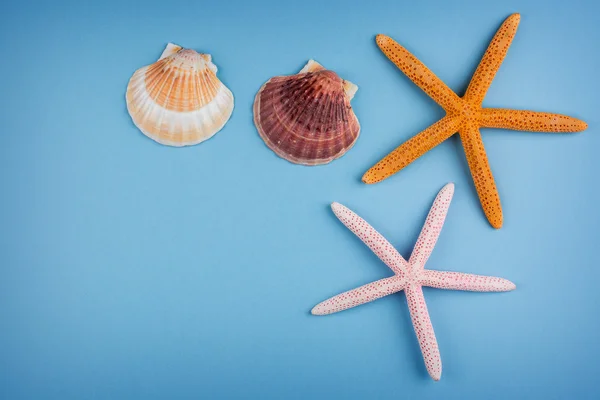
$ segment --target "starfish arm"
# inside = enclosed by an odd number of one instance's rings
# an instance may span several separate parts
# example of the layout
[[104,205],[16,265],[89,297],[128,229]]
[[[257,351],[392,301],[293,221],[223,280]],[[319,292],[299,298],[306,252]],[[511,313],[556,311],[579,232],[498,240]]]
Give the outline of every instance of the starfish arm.
[[408,263],[392,245],[377,231],[359,216],[344,206],[338,203],[332,203],[331,207],[334,213],[339,220],[368,246],[385,264],[397,274],[402,276],[408,269]]
[[370,302],[396,292],[400,291],[404,288],[405,280],[397,275],[392,277],[383,279],[364,285],[360,287],[340,294],[320,303],[311,310],[312,315],[325,315],[334,313],[358,306],[365,303]]
[[465,101],[478,105],[481,105],[490,86],[505,57],[517,30],[520,20],[520,14],[511,14],[504,22],[498,30],[489,45],[484,55],[471,80],[464,97]]
[[442,107],[447,111],[455,111],[461,100],[450,88],[410,52],[391,38],[385,35],[379,34],[376,38],[377,45],[386,56],[390,60],[413,82]]
[[424,270],[420,276],[420,283],[425,286],[441,289],[486,292],[501,292],[514,290],[517,286],[510,281],[502,278],[486,276],[455,272],[427,270]]
[[467,160],[480,201],[481,205],[488,220],[493,227],[497,229],[501,228],[503,222],[503,218],[500,199],[483,144],[479,130],[473,123],[467,123],[459,132]]
[[410,139],[390,153],[365,173],[362,178],[363,182],[369,184],[380,182],[399,171],[418,158],[457,132],[461,119],[456,116],[450,116],[448,115]]
[[486,108],[481,111],[481,126],[488,128],[497,128],[523,131],[544,132],[579,132],[587,129],[587,125],[584,121],[571,117],[559,114],[521,110]]
[[441,358],[437,342],[428,312],[421,286],[412,284],[406,287],[405,291],[412,321],[420,346],[427,370],[430,376],[436,381],[440,379],[442,370]]
[[409,260],[409,264],[413,272],[423,270],[426,262],[431,254],[437,241],[444,223],[454,192],[454,185],[450,183],[442,188],[436,197],[427,217]]

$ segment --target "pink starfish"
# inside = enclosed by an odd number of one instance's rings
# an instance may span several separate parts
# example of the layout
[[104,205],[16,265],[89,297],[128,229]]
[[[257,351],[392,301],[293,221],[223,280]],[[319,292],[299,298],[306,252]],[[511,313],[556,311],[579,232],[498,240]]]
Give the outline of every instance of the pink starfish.
[[506,279],[455,272],[428,270],[424,267],[435,246],[445,220],[454,190],[454,185],[450,182],[439,192],[427,217],[408,263],[385,238],[358,215],[339,203],[332,203],[332,210],[341,222],[357,236],[394,272],[394,276],[382,279],[335,296],[315,306],[311,312],[315,315],[326,315],[351,308],[403,290],[405,291],[412,321],[424,359],[428,373],[436,381],[440,379],[442,369],[440,353],[423,294],[422,286],[446,289],[486,292],[497,292],[514,290],[516,286]]

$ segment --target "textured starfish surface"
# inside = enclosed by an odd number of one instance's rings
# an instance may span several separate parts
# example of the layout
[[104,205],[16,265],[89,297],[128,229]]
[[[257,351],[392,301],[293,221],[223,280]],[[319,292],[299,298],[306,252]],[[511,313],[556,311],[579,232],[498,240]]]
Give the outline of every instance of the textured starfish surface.
[[587,124],[581,120],[558,114],[520,110],[489,108],[482,108],[482,103],[489,87],[504,58],[515,35],[520,19],[520,14],[513,14],[507,18],[496,33],[473,76],[465,94],[462,98],[457,95],[413,55],[391,38],[380,34],[376,39],[378,46],[391,61],[418,86],[423,90],[446,111],[445,117],[402,144],[366,172],[362,178],[363,182],[370,184],[379,182],[394,174],[458,131],[478,195],[485,214],[491,225],[497,229],[502,226],[503,218],[499,195],[491,171],[480,133],[479,128],[497,128],[526,131],[547,132],[577,132],[587,129]]
[[454,185],[450,183],[439,192],[427,217],[410,259],[407,262],[387,240],[364,220],[346,207],[338,203],[332,203],[332,210],[341,222],[357,236],[394,272],[394,276],[382,279],[335,296],[315,306],[311,312],[315,315],[325,315],[348,309],[400,291],[404,290],[414,328],[423,356],[428,373],[435,380],[440,380],[442,367],[439,349],[423,294],[422,286],[444,289],[485,292],[498,292],[514,290],[516,286],[506,279],[455,272],[428,270],[424,268],[441,232],[454,191]]

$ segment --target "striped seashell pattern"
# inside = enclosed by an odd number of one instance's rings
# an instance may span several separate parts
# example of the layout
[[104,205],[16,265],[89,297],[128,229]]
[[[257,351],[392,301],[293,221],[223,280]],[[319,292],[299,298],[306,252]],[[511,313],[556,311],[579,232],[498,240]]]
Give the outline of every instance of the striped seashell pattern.
[[360,124],[350,105],[350,101],[358,89],[356,85],[342,79],[334,72],[326,69],[311,59],[306,66],[296,75],[275,77],[266,82],[256,95],[254,105],[254,121],[260,135],[268,147],[280,157],[297,164],[308,165],[319,165],[328,163],[344,155],[355,143],[360,133]]
[[178,147],[197,144],[208,139],[222,129],[231,116],[234,105],[233,93],[216,77],[217,68],[212,62],[210,54],[204,54],[169,43],[158,61],[150,65],[137,70],[129,81],[126,95],[127,107],[135,125],[147,136],[161,144]]

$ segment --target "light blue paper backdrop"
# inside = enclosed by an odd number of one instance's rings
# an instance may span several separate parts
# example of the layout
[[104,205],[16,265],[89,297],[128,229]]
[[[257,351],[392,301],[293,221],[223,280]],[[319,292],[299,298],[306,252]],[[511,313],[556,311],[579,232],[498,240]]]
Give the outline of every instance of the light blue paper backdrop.
[[[600,147],[599,123],[600,9],[596,1],[374,1],[353,3],[342,1],[157,1],[133,2],[108,0],[101,2],[5,2],[0,5],[0,137],[0,399],[244,399],[509,398],[583,399],[598,396],[600,272],[598,247]],[[512,12],[522,13],[521,27],[483,105],[565,113],[586,120],[591,128],[580,134],[550,134],[484,130],[484,140],[503,203],[505,226],[493,231],[482,214],[459,140],[453,137],[392,178],[371,187],[360,183],[360,177],[374,162],[443,115],[443,111],[389,62],[375,46],[375,33],[387,33],[409,49],[461,95],[488,43],[503,20]],[[390,275],[390,271],[333,216],[328,204],[338,200],[364,217],[408,257],[436,192],[448,181],[456,182],[456,194],[440,239],[428,267],[506,277],[517,284],[517,291],[498,294],[464,293],[426,289],[425,293],[444,365],[441,383],[432,382],[426,373],[402,293],[329,317],[310,316],[313,305],[339,292]],[[311,57],[361,87],[352,103],[362,125],[361,137],[349,154],[327,166],[308,168],[284,162],[266,148],[253,126],[251,106],[257,89],[271,76],[296,73]],[[155,60],[169,41],[212,54],[222,80],[234,92],[237,106],[226,128],[205,144],[181,149],[160,146],[138,132],[126,111],[125,88],[134,70]]]

